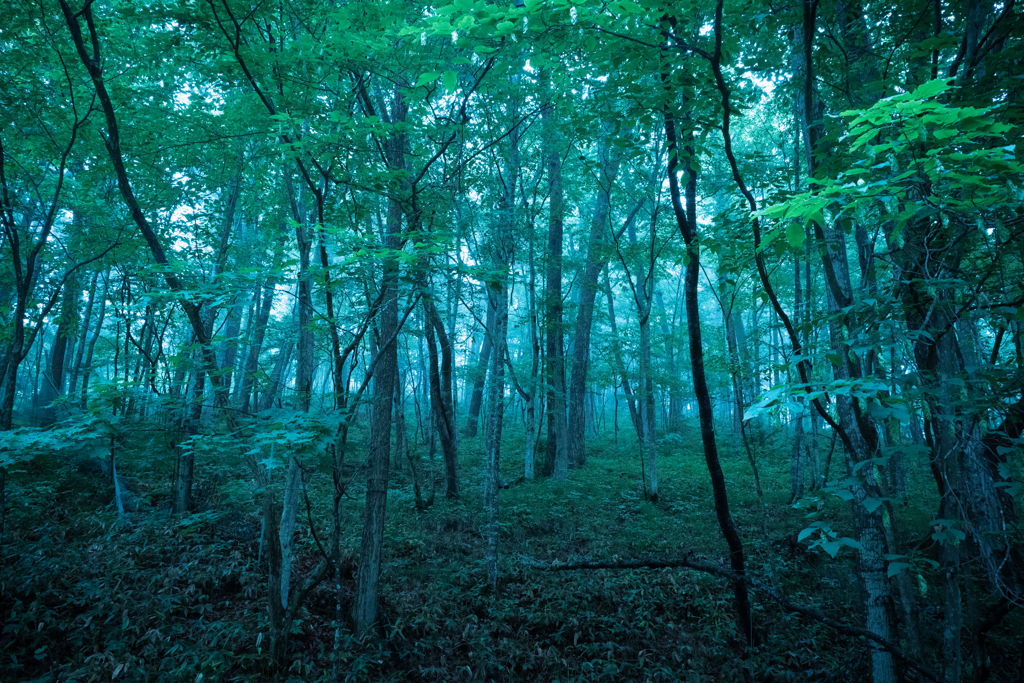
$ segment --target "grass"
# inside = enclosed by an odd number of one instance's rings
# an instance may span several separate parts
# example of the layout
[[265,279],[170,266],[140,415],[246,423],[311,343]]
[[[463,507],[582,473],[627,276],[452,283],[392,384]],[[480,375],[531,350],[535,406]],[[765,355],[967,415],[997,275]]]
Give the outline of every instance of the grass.
[[[380,634],[360,643],[345,631],[340,652],[345,681],[834,681],[867,676],[865,645],[755,599],[755,617],[764,636],[759,646],[744,652],[735,641],[731,587],[712,576],[673,570],[541,572],[529,562],[676,556],[688,551],[725,565],[725,549],[714,514],[710,483],[695,430],[662,442],[658,456],[660,500],[645,501],[635,442],[590,437],[588,464],[561,483],[546,479],[518,482],[501,491],[501,590],[492,594],[485,581],[482,441],[464,438],[460,454],[461,500],[438,500],[424,513],[415,510],[408,466],[393,473],[385,541]],[[4,681],[136,681],[329,680],[334,637],[335,581],[325,582],[311,594],[292,638],[292,661],[285,672],[269,673],[266,646],[266,579],[259,548],[258,494],[233,451],[207,452],[197,462],[199,515],[172,517],[165,501],[173,457],[157,434],[129,433],[118,468],[141,505],[122,520],[111,507],[111,486],[103,477],[79,473],[64,455],[39,458],[8,480],[9,514],[0,608],[6,622],[0,637],[0,668]],[[778,583],[797,601],[815,605],[840,618],[860,623],[853,550],[845,549],[834,559],[796,542],[796,534],[808,524],[807,511],[789,507],[789,445],[781,433],[756,439],[766,507],[759,503],[747,457],[730,434],[719,435],[732,512],[743,535],[751,573]],[[918,462],[911,469],[912,505],[897,505],[897,533],[914,543],[937,507],[928,474]],[[502,451],[503,479],[514,482],[523,470],[523,436],[520,425],[508,425]],[[320,538],[327,533],[330,477],[321,466],[307,481]],[[363,502],[358,477],[344,506],[344,543],[353,554],[358,550]],[[841,533],[848,533],[849,504],[823,494],[821,513]],[[300,515],[298,574],[315,564],[317,553],[304,516]],[[923,570],[922,616],[938,616],[936,575]],[[1013,614],[989,639],[1005,649],[1021,618]],[[992,681],[1010,680],[1017,670],[1006,654],[1004,677],[994,665]],[[350,572],[340,578],[343,597],[350,600],[355,579]],[[355,432],[351,459],[363,450],[364,433]],[[933,633],[928,643],[933,667],[941,651]],[[440,487],[441,463],[437,457],[434,474]],[[425,479],[430,469],[424,458],[419,469]],[[836,455],[832,474],[844,469]]]

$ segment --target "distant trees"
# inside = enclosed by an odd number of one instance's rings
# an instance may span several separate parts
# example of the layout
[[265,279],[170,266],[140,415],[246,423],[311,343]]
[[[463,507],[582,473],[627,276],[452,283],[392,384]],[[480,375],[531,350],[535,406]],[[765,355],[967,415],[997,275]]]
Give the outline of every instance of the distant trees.
[[[699,433],[733,573],[743,577],[747,562],[719,462],[726,432],[737,435],[756,471],[756,431],[773,424],[793,428],[791,504],[816,495],[827,478],[849,503],[854,536],[840,538],[827,520],[817,520],[804,537],[833,555],[845,546],[858,555],[867,627],[885,640],[905,631],[919,657],[908,546],[894,530],[914,459],[929,466],[940,503],[927,533],[942,546],[945,678],[962,676],[963,585],[975,572],[1002,599],[1019,600],[1024,566],[1012,529],[1022,426],[1021,276],[1020,21],[1014,5],[805,1],[792,6],[632,2],[427,5],[359,2],[331,8],[305,0],[259,5],[222,0],[139,6],[64,1],[12,3],[0,9],[0,432],[36,418],[19,405],[65,405],[51,419],[86,410],[136,418],[160,404],[176,445],[174,510],[191,510],[197,441],[230,433],[265,496],[263,510],[287,536],[303,466],[293,442],[259,440],[260,421],[295,410],[311,423],[331,419],[331,437],[320,434],[335,486],[331,550],[301,582],[289,582],[286,537],[270,557],[281,602],[273,610],[279,656],[309,583],[340,569],[340,506],[349,478],[355,426],[366,427],[366,496],[352,621],[361,635],[375,626],[392,459],[442,455],[445,498],[467,496],[460,457],[485,451],[489,584],[498,588],[502,436],[518,411],[524,419],[526,472],[563,479],[587,463],[587,441],[606,412],[593,396],[624,402],[651,500],[659,501],[658,459],[689,433]],[[757,640],[745,582],[736,580],[737,627],[744,643]],[[895,680],[898,665],[882,646],[871,651],[874,681]],[[417,416],[413,440],[405,440],[406,411]],[[0,508],[8,461],[0,459]]]

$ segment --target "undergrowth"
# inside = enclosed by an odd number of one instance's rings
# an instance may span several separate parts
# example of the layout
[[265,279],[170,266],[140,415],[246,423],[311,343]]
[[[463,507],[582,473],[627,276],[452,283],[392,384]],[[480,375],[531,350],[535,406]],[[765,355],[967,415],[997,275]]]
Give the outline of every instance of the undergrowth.
[[[349,681],[748,681],[844,681],[868,676],[866,645],[779,609],[776,603],[754,596],[759,645],[744,652],[735,639],[731,587],[715,577],[676,570],[544,572],[533,565],[540,562],[696,555],[724,565],[727,559],[713,510],[710,484],[695,433],[663,441],[659,454],[660,494],[657,505],[646,500],[635,442],[592,437],[588,464],[564,481],[517,479],[522,471],[522,432],[513,431],[503,445],[503,476],[510,486],[501,492],[501,582],[496,594],[485,585],[482,444],[468,439],[461,444],[461,500],[437,502],[424,512],[416,512],[407,463],[394,472],[389,497],[379,631],[359,642],[343,627],[338,652],[342,680]],[[0,681],[330,681],[335,639],[336,580],[331,577],[311,593],[292,633],[290,662],[283,671],[271,669],[266,640],[266,554],[260,548],[259,492],[245,476],[237,452],[197,463],[196,513],[181,517],[169,513],[168,483],[174,455],[151,436],[128,437],[117,465],[136,507],[121,517],[116,512],[109,478],[82,470],[71,457],[39,458],[9,478],[7,530],[0,596]],[[757,457],[767,505],[759,504],[747,455],[723,436],[723,459],[733,510],[747,546],[751,573],[784,589],[794,601],[811,604],[852,623],[861,623],[852,551],[832,558],[796,541],[808,511],[788,506],[788,448],[780,436],[759,440]],[[897,505],[897,533],[911,541],[924,534],[937,501],[928,495],[927,472],[913,468],[914,505]],[[330,475],[320,462],[307,479],[313,520],[322,539],[329,528]],[[362,508],[358,468],[344,509],[343,538],[350,553],[358,549]],[[842,532],[849,516],[846,502],[822,494],[811,507]],[[924,565],[917,576],[923,619],[938,618],[935,579]],[[315,565],[319,556],[304,513],[300,515],[298,575]],[[991,681],[1010,680],[1017,669],[998,646]],[[1013,614],[989,638],[1009,649],[1020,618]],[[355,587],[350,571],[339,578],[345,610]],[[429,492],[431,464],[423,457],[419,466],[422,487]],[[938,662],[939,642],[926,642],[933,664]]]

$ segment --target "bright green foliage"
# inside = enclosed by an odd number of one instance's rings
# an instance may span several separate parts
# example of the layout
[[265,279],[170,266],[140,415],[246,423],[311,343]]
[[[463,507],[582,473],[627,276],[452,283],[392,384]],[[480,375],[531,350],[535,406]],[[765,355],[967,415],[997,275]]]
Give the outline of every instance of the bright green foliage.
[[[861,515],[877,515],[891,537],[876,574],[891,582],[893,610],[936,617],[922,627],[922,662],[938,671],[940,629],[960,629],[967,675],[1014,680],[1020,612],[991,628],[984,658],[971,624],[944,624],[955,587],[978,618],[1020,598],[1021,576],[986,572],[978,547],[1019,551],[1024,451],[1020,435],[1024,301],[1021,20],[1018,6],[960,1],[792,3],[526,0],[441,2],[176,0],[92,2],[94,46],[81,0],[68,0],[111,98],[121,146],[110,155],[111,125],[58,2],[18,0],[0,6],[0,211],[0,385],[16,429],[0,432],[0,499],[5,513],[0,551],[0,669],[20,680],[329,680],[336,662],[341,680],[778,681],[867,677],[868,646],[754,596],[760,646],[737,648],[725,582],[674,571],[549,574],[531,570],[531,561],[694,554],[725,567],[707,471],[701,464],[680,279],[693,254],[684,246],[668,195],[666,121],[677,126],[680,183],[696,177],[701,334],[727,489],[754,579],[769,579],[793,599],[860,627]],[[487,298],[511,291],[502,474],[499,591],[483,581],[482,438],[460,440],[461,501],[435,501],[441,471],[433,390],[453,392],[455,430],[463,428],[485,332]],[[560,331],[571,350],[590,246],[603,262],[588,365],[586,439],[590,463],[563,482],[518,480],[527,438],[536,440],[539,470],[549,433],[521,434],[522,397],[536,359],[539,394],[546,394],[546,358],[533,355]],[[369,413],[394,389],[377,381],[384,285],[395,295],[401,417],[383,431],[391,440],[379,631],[361,642],[332,620],[351,609],[366,483]],[[259,516],[274,505],[292,457],[303,471],[291,588],[299,586],[339,532],[339,565],[299,608],[284,667],[274,670],[267,651],[268,546]],[[658,505],[645,501],[640,449],[628,405],[640,392],[640,271],[653,279],[649,324],[661,491]],[[816,398],[831,421],[848,401],[871,452],[851,453],[832,429],[804,418]],[[802,495],[785,496],[797,419],[803,420],[805,462],[828,470]],[[159,267],[111,163],[117,156],[169,265]],[[188,457],[196,464],[191,510],[169,516],[171,483]],[[546,249],[554,182],[562,184],[564,233],[560,262]],[[299,334],[311,342],[311,398],[297,395]],[[834,261],[850,283],[842,305],[830,306],[825,263]],[[51,409],[44,405],[59,342],[67,342],[64,379]],[[562,282],[562,323],[547,319],[546,269]],[[590,245],[595,198],[607,190],[610,210],[600,238]],[[131,509],[116,518],[108,463],[115,463]],[[801,78],[805,9],[811,10],[810,81]],[[605,182],[605,154],[623,158],[615,182]],[[508,227],[512,245],[495,259],[495,237]],[[909,623],[900,623],[892,636],[909,653]],[[941,340],[955,340],[956,351],[935,362]],[[22,287],[36,239],[37,269]],[[956,449],[934,452],[943,435]],[[49,409],[57,423],[36,425]]]
[[[997,118],[997,108],[958,107],[951,103],[948,83],[940,80],[928,82],[912,92],[883,99],[867,110],[842,112],[849,120],[850,153],[863,152],[865,156],[833,179],[814,182],[811,190],[765,209],[761,214],[771,219],[822,223],[826,212],[830,221],[845,225],[868,216],[892,224],[892,239],[897,239],[909,222],[938,218],[945,221],[1002,220],[999,212],[1018,205],[1024,165],[1017,161],[1015,145],[1006,142],[1020,138],[1021,131]],[[789,240],[795,250],[803,243]]]

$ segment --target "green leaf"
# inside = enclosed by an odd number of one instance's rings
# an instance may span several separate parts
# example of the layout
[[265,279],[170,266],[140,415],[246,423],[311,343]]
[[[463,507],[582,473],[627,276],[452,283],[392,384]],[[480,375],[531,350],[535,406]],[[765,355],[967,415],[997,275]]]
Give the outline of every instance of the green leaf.
[[797,223],[788,223],[786,230],[786,237],[791,247],[795,250],[799,249],[804,245],[806,233],[803,227]]
[[843,537],[838,539],[839,543],[845,546],[853,548],[862,551],[863,547],[861,543],[855,539],[847,537]]
[[826,552],[833,558],[835,558],[840,548],[842,547],[840,543],[836,541],[828,541],[821,544],[822,549]]
[[890,562],[887,569],[887,578],[890,578],[911,567],[910,563],[903,562]]
[[884,499],[870,497],[866,497],[863,501],[863,504],[869,513],[873,513],[884,501]]
[[906,97],[910,100],[921,100],[931,98],[940,94],[949,88],[948,82],[942,78],[924,83]]
[[421,74],[414,87],[420,87],[431,83],[437,80],[441,76],[440,72],[425,72]]
[[445,88],[448,92],[454,92],[458,85],[458,76],[457,72],[453,70],[444,72],[442,81]]

